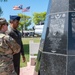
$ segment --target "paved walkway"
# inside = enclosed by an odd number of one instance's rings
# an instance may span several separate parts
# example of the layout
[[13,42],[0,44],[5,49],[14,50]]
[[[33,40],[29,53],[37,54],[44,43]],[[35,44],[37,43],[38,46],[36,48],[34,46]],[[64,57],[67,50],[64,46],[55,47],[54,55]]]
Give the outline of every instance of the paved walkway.
[[35,75],[34,72],[35,66],[31,66],[29,62],[26,67],[20,68],[20,75]]

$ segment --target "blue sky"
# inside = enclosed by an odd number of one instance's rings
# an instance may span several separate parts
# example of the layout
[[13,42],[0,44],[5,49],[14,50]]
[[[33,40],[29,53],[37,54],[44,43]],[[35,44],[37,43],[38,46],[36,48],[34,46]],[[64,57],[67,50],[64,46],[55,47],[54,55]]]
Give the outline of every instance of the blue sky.
[[[10,15],[17,15],[19,13],[23,13],[24,14],[32,17],[32,16],[34,12],[38,12],[38,13],[47,11],[49,0],[9,0],[6,2],[0,2],[0,7],[1,7],[3,11],[3,14],[4,15],[0,16],[6,18],[7,22],[10,18],[9,19]],[[22,10],[13,10],[13,6],[17,5],[21,5],[22,3],[23,7],[24,8],[25,8],[29,6],[30,6],[30,11],[28,12],[22,12]]]

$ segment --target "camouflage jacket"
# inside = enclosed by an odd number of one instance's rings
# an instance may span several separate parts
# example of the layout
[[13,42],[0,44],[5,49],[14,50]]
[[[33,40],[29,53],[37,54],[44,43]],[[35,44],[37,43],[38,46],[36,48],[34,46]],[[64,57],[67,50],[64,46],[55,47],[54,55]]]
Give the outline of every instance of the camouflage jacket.
[[12,62],[13,58],[13,54],[15,54],[19,52],[20,51],[20,47],[16,42],[14,39],[7,35],[0,33],[0,75],[17,75],[15,71],[14,72],[13,60]]

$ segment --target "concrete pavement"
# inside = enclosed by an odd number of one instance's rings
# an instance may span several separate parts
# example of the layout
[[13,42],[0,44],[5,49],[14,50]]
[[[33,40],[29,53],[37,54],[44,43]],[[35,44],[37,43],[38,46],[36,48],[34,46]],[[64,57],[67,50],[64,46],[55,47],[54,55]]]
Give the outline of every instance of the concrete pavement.
[[20,75],[37,75],[35,74],[34,73],[35,69],[34,71],[35,67],[36,66],[31,66],[29,62],[28,62],[26,67],[24,67],[20,68]]

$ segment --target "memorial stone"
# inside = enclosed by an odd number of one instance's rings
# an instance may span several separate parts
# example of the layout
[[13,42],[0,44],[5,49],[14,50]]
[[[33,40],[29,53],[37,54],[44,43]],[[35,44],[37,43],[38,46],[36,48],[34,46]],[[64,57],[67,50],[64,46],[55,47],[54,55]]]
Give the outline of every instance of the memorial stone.
[[[49,3],[46,17],[45,24],[42,35],[40,43],[39,51],[37,59],[39,61],[40,59],[40,75],[75,75],[75,0],[49,0]],[[39,54],[40,52],[41,54],[41,55]]]

